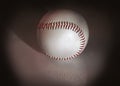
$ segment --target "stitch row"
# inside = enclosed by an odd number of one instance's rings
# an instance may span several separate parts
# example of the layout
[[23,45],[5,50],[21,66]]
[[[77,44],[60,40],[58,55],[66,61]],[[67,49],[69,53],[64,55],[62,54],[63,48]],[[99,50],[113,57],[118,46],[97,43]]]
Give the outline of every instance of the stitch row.
[[38,26],[39,29],[44,29],[42,30],[46,29],[50,30],[61,29],[66,29],[71,30],[77,33],[80,38],[81,44],[79,49],[77,53],[76,51],[76,55],[75,53],[74,55],[69,57],[63,58],[58,57],[50,56],[46,53],[43,54],[45,54],[49,57],[55,60],[70,60],[80,55],[83,50],[85,46],[85,37],[82,30],[79,28],[79,26],[71,22],[63,21],[57,21],[59,22],[54,22],[44,23],[40,23]]

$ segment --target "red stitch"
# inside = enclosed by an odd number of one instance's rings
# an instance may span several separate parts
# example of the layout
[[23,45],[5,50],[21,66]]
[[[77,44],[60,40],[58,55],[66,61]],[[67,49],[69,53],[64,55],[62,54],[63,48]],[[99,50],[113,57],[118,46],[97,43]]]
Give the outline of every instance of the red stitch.
[[79,54],[76,54],[76,58],[78,55]]
[[67,59],[68,61],[68,56]]
[[81,28],[79,34],[82,34],[82,31]]
[[61,60],[61,58],[58,59]]
[[84,36],[81,40],[85,40]]
[[73,55],[74,57],[76,56],[74,55]]
[[76,25],[74,23],[73,31],[75,31]]
[[84,47],[82,44],[80,47]]
[[79,53],[83,52],[81,51],[83,50],[79,50]]
[[58,29],[60,26],[60,22],[58,22]]
[[85,40],[81,41],[84,42],[85,42]]
[[77,24],[76,26],[75,33],[77,31],[79,27],[78,26]]
[[58,24],[58,22],[55,22],[55,28],[57,28]]
[[78,56],[78,52],[77,51],[76,56]]
[[81,52],[77,52],[78,56],[80,53]]
[[75,33],[77,29],[77,25],[74,29]]
[[50,23],[50,28],[47,28],[51,30],[53,29],[53,23]]
[[74,28],[73,27],[73,23],[71,23],[71,25],[70,29]]
[[78,56],[80,53],[81,52],[77,52]]
[[85,43],[80,44],[83,45],[85,45]]
[[74,59],[74,57],[71,58]]
[[85,43],[85,40],[81,40],[81,43]]
[[70,29],[68,28],[67,28],[68,26],[68,22],[66,22],[66,28],[67,29]]
[[68,28],[70,31],[71,29],[71,23],[69,21]]
[[52,23],[48,23],[49,28],[47,29],[51,29],[52,25]]
[[56,29],[59,28],[60,24],[60,22],[56,22],[55,26],[56,25],[55,27]]
[[82,38],[84,38],[84,35],[79,36]]
[[81,29],[80,28],[80,32],[78,34],[79,36],[83,35],[83,33]]
[[63,21],[61,21],[61,29],[63,25]]
[[68,24],[68,29],[69,31],[71,24],[70,26],[70,21]]
[[44,29],[48,28],[47,27],[47,24],[48,23],[44,24]]
[[80,29],[78,26],[78,30],[76,32],[77,34],[80,30]]
[[52,25],[50,29],[54,29],[54,26],[52,22]]
[[68,25],[67,26],[68,31],[70,28],[70,22],[67,22]]
[[80,50],[84,48],[82,47],[79,48]]
[[84,48],[81,50],[82,53]]
[[78,55],[79,54],[76,54],[76,58]]
[[66,25],[64,20],[63,23],[63,28],[65,28],[65,24]]
[[84,35],[81,37],[80,35],[81,39],[85,39]]
[[80,50],[83,50],[85,46],[83,45],[79,46],[83,49]]
[[80,52],[79,55],[78,53],[76,57],[79,56]]
[[76,54],[76,58],[78,56],[77,52]]
[[55,28],[56,22],[53,22],[53,29],[57,29]]

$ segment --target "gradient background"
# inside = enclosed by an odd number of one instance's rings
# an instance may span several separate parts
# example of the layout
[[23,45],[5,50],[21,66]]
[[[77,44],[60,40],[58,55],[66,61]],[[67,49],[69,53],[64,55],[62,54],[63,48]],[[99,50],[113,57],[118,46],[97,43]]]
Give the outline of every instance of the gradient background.
[[[9,32],[9,28],[12,22],[10,21],[15,21],[14,19],[20,18],[18,20],[22,19],[22,18],[26,21],[32,20],[31,16],[35,15],[39,15],[39,16],[35,18],[35,19],[40,18],[43,14],[49,10],[53,9],[62,8],[67,8],[75,10],[81,13],[85,18],[88,24],[88,25],[90,32],[90,37],[92,33],[93,34],[88,43],[87,49],[85,50],[86,54],[83,54],[84,58],[89,52],[95,52],[96,51],[100,52],[100,55],[98,54],[97,53],[98,57],[101,55],[104,56],[100,59],[106,59],[104,64],[101,69],[104,69],[102,73],[93,81],[90,86],[114,86],[118,83],[120,75],[119,72],[119,68],[120,64],[119,62],[120,58],[119,52],[120,54],[119,47],[119,42],[120,44],[119,35],[119,29],[118,24],[119,20],[118,17],[119,14],[117,5],[113,3],[109,4],[104,2],[99,3],[75,1],[49,1],[43,0],[45,1],[35,2],[29,1],[31,2],[5,2],[1,3],[1,7],[2,9],[0,19],[1,17],[1,29],[0,33],[1,39],[1,46],[0,50],[1,54],[0,63],[0,68],[1,76],[0,74],[2,84],[1,86],[10,86],[16,85],[14,86],[20,85],[21,81],[17,77],[19,76],[14,73],[14,69],[12,66],[12,64],[9,59],[10,57],[8,53],[6,52],[8,43]],[[39,50],[35,41],[35,31],[37,31],[33,29],[28,25],[26,27],[29,29],[14,29],[14,30],[21,39],[35,50],[39,51]],[[87,59],[88,63],[90,62],[94,62],[94,58],[92,58]],[[57,86],[60,84],[58,83],[53,83],[55,84],[51,84],[51,86]],[[26,14],[22,17],[19,16],[20,13],[22,13]],[[31,24],[34,22],[30,22],[27,24]],[[104,43],[100,43],[102,42],[102,39]],[[29,26],[31,29],[28,28]],[[16,23],[18,22],[13,22]],[[30,40],[33,39],[32,41]],[[33,19],[34,20],[34,16]]]

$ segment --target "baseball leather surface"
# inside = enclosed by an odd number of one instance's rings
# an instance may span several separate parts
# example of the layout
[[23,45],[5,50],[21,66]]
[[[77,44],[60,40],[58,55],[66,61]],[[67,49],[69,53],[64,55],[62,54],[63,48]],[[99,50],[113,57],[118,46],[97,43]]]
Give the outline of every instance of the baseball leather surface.
[[68,10],[57,10],[55,11],[51,11],[45,14],[40,21],[38,25],[37,34],[38,42],[42,53],[43,53],[52,59],[57,60],[70,60],[78,56],[82,53],[86,46],[88,41],[89,32],[88,31],[88,27],[84,18],[80,15],[72,11]]

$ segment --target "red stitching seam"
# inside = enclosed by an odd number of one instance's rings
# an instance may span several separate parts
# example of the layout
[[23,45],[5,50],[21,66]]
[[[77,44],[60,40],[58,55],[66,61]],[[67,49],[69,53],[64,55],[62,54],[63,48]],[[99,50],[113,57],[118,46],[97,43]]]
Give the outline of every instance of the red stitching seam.
[[51,58],[57,60],[70,60],[80,55],[83,50],[85,47],[85,37],[82,30],[79,28],[79,26],[71,22],[63,21],[57,21],[59,22],[54,22],[44,23],[40,23],[38,26],[39,29],[44,29],[42,30],[46,29],[50,30],[61,29],[68,29],[73,31],[77,33],[81,40],[80,39],[81,43],[81,44],[78,52],[75,52],[77,53],[72,56],[64,58],[54,57],[55,56],[50,56],[46,53],[44,54]]

